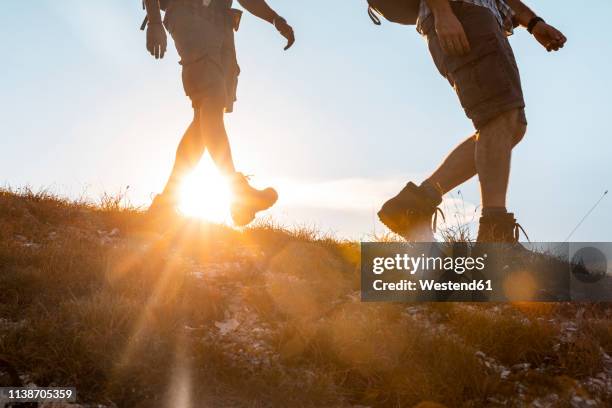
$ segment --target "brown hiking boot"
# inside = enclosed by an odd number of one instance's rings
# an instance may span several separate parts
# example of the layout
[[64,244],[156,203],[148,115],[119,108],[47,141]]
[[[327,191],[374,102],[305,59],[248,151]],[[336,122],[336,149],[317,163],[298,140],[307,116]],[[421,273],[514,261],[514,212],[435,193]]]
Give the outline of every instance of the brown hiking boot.
[[172,197],[168,194],[159,194],[155,196],[145,215],[146,222],[157,226],[158,227],[164,227],[166,224],[171,223],[180,215],[177,208],[178,203],[174,197]]
[[522,230],[528,240],[530,240],[523,228],[517,222],[513,213],[502,213],[500,214],[487,215],[481,217],[477,239],[477,242],[488,243],[504,243],[517,244],[519,241],[519,235]]
[[419,242],[435,242],[433,234],[436,227],[437,217],[438,211],[444,219],[444,215],[438,207],[442,199],[436,201],[410,181],[399,194],[386,202],[378,213],[379,219],[392,231],[401,236],[408,241]]
[[154,198],[146,214],[149,219],[156,220],[170,217],[178,215],[177,208],[178,203],[174,198],[167,194],[157,194]]
[[252,187],[249,183],[249,179],[241,173],[236,173],[231,182],[231,186],[234,198],[231,207],[231,215],[236,226],[245,226],[252,222],[258,212],[266,210],[275,204],[278,199],[278,193],[272,188],[267,188],[263,190],[259,190]]
[[147,229],[151,228],[157,232],[166,232],[174,226],[181,217],[177,209],[178,203],[175,199],[168,194],[157,194],[154,198],[151,204],[141,220],[143,228]]

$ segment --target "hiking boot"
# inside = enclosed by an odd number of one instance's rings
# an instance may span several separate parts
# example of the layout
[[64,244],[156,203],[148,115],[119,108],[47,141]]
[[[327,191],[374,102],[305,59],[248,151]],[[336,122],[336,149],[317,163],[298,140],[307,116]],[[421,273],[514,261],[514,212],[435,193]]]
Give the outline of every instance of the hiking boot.
[[513,213],[501,213],[481,216],[477,239],[477,242],[488,243],[501,243],[518,244],[519,240],[519,235],[522,230],[528,240],[529,239],[525,231],[517,222]]
[[177,206],[178,204],[176,200],[168,194],[157,194],[154,198],[146,214],[150,218],[155,220],[165,218],[177,215]]
[[386,202],[378,213],[378,216],[382,223],[387,226],[390,230],[399,235],[408,241],[419,242],[435,242],[433,234],[436,227],[437,217],[438,211],[444,216],[438,206],[441,202],[441,199],[437,200],[431,197],[419,187],[410,181],[399,194]]
[[236,173],[231,181],[231,186],[234,198],[231,207],[231,212],[232,218],[236,226],[245,226],[252,222],[258,212],[266,210],[275,204],[278,199],[278,193],[272,188],[268,188],[261,190],[256,189],[249,184],[249,179],[241,173]]

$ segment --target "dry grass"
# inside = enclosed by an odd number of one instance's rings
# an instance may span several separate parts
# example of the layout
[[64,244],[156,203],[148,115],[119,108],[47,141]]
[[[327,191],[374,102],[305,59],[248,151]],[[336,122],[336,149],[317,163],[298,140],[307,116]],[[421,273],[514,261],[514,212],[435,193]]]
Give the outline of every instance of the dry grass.
[[[150,227],[142,213],[126,204],[125,197],[104,197],[102,205],[62,200],[47,192],[0,191],[0,356],[37,385],[76,385],[81,401],[128,407],[174,407],[179,399],[190,398],[193,406],[278,407],[341,407],[359,405],[377,407],[501,406],[520,406],[557,396],[556,407],[573,397],[594,401],[595,406],[609,406],[612,392],[605,355],[612,352],[611,313],[604,304],[587,307],[579,305],[366,304],[359,301],[359,245],[337,241],[308,228],[290,231],[266,222],[242,231],[190,221],[178,221],[162,234]],[[602,372],[604,385],[593,382]]]

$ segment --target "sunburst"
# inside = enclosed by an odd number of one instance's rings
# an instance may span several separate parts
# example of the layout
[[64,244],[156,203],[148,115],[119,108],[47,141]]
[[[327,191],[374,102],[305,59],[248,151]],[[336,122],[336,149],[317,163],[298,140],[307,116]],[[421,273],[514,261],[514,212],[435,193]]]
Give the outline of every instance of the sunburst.
[[191,174],[186,177],[182,184],[180,194],[180,202],[179,209],[184,215],[216,223],[228,223],[230,217],[231,191],[226,179],[217,169],[209,158],[205,157]]

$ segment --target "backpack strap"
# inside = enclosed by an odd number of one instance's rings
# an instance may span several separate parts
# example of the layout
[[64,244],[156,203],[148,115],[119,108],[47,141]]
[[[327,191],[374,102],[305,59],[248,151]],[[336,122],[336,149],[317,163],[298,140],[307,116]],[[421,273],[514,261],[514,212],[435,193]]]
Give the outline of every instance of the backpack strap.
[[372,7],[372,6],[369,5],[368,8],[368,14],[370,18],[374,24],[379,26],[381,25],[381,21],[380,19]]
[[[145,16],[145,17],[140,27],[140,30],[143,31],[144,31],[148,23],[148,16]],[[147,11],[146,10],[145,1],[143,0],[142,3],[143,10]]]
[[147,26],[148,22],[148,17],[145,17],[140,27],[140,30],[143,31],[144,31]]

